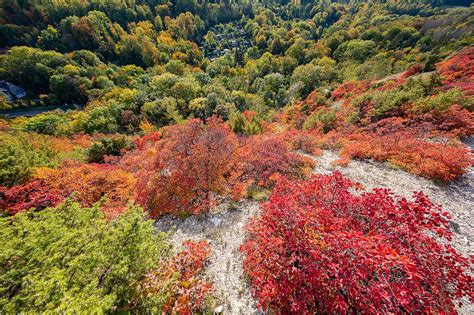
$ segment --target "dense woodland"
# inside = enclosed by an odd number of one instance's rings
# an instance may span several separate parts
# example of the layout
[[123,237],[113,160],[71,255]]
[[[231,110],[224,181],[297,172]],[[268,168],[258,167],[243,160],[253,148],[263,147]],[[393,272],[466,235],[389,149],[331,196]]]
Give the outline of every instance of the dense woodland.
[[[235,204],[242,199],[263,200],[261,214],[246,225],[247,239],[240,249],[245,256],[244,269],[259,309],[275,314],[340,313],[456,313],[459,298],[474,299],[471,258],[463,257],[449,244],[452,234],[448,214],[419,191],[408,201],[382,189],[358,194],[361,186],[336,172],[330,175],[311,175],[315,156],[328,149],[339,153],[338,165],[347,165],[352,159],[377,161],[444,185],[460,179],[474,163],[472,152],[461,142],[474,134],[474,7],[467,1],[324,0],[262,1],[238,0],[115,0],[111,1],[51,0],[3,0],[0,4],[0,80],[24,89],[27,96],[15,98],[0,92],[0,145],[0,313],[62,312],[71,313],[188,313],[213,312],[213,284],[203,274],[211,250],[206,242],[188,241],[179,252],[172,248],[168,234],[155,231],[152,222],[166,215],[181,216],[201,215],[221,203]],[[30,117],[7,118],[9,110],[76,105],[82,110],[49,111]]]

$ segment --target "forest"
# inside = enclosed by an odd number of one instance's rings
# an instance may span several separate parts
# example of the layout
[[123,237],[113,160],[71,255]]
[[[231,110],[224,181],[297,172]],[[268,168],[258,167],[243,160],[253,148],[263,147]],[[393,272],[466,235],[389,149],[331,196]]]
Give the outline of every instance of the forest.
[[474,312],[474,216],[474,5],[469,1],[429,0],[174,0],[2,0],[0,10],[0,313],[300,314],[469,314]]

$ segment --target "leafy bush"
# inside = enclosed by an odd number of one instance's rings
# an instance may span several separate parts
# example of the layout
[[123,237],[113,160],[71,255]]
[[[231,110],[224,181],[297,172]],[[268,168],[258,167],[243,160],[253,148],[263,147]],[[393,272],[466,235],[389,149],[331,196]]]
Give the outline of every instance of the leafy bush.
[[210,118],[205,126],[199,119],[190,120],[185,125],[171,126],[163,130],[162,139],[156,143],[156,147],[142,169],[137,174],[137,185],[136,189],[137,201],[148,210],[153,217],[167,213],[192,213],[197,214],[207,210],[210,206],[214,204],[216,195],[224,195],[232,189],[233,182],[231,178],[236,166],[237,160],[236,152],[239,145],[237,138],[224,123],[216,118]]
[[212,287],[210,283],[206,282],[203,276],[203,268],[206,261],[210,254],[210,247],[208,243],[204,241],[187,241],[183,243],[184,250],[162,263],[160,269],[150,271],[145,275],[144,279],[139,282],[137,290],[137,296],[134,301],[134,308],[145,310],[160,310],[167,314],[189,314],[198,312],[203,310],[205,298],[210,294]]
[[[126,155],[120,163],[125,168],[134,172],[137,179],[136,194],[138,202],[154,217],[168,213],[179,214],[198,214],[209,210],[221,197],[229,197],[235,200],[243,196],[249,185],[254,184],[261,187],[272,187],[275,174],[298,178],[304,177],[313,165],[312,161],[290,151],[290,146],[285,140],[283,135],[258,135],[238,138],[224,122],[212,116],[205,125],[198,119],[189,120],[186,124],[163,128],[160,140],[154,138],[149,142],[143,139],[139,141],[139,149]],[[147,143],[151,143],[151,148],[147,148]]]
[[259,134],[263,132],[263,128],[261,122],[261,120],[257,117],[256,113],[248,111],[243,112],[245,113],[236,112],[230,115],[229,124],[233,132],[243,135],[252,135]]
[[104,106],[93,107],[90,111],[86,112],[85,119],[82,123],[81,129],[88,133],[93,134],[94,132],[105,133],[116,133],[119,129],[120,114],[121,114],[123,108],[119,105],[113,102]]
[[68,196],[74,194],[72,198],[83,206],[90,206],[106,197],[101,208],[106,213],[108,218],[112,218],[123,212],[126,208],[128,202],[133,199],[133,191],[135,184],[135,179],[133,175],[114,166],[103,164],[82,164],[70,163],[63,165],[60,169],[41,168],[36,171],[35,178],[44,182],[45,186],[55,191],[59,191],[61,195]]
[[178,111],[177,103],[175,98],[171,97],[165,97],[165,98],[157,100],[154,102],[148,102],[143,105],[141,109],[142,112],[150,122],[159,127],[165,126],[172,123],[180,122],[182,119]]
[[[468,103],[464,100],[462,91],[458,89],[451,89],[451,90],[434,95],[423,99],[417,102],[413,106],[413,111],[420,113],[426,113],[432,111],[438,112],[442,112],[446,110],[453,105],[458,104],[458,105]],[[470,107],[467,104],[466,107]]]
[[91,206],[95,203],[101,201],[101,208],[106,214],[109,219],[121,214],[126,208],[128,201],[133,200],[133,191],[135,180],[131,174],[110,165],[65,163],[60,169],[42,168],[37,169],[33,178],[30,182],[9,188],[0,186],[0,209],[9,214],[13,214],[33,208],[39,210],[56,205],[68,197],[78,202],[83,206]]
[[131,141],[125,136],[116,136],[114,137],[102,138],[97,142],[93,143],[87,151],[87,158],[88,162],[93,163],[103,163],[106,156],[119,156],[123,154],[125,150],[130,149],[132,145]]
[[326,133],[335,128],[336,120],[336,111],[327,109],[319,109],[312,114],[303,124],[303,129],[308,130],[316,128],[320,128]]
[[245,254],[244,268],[251,280],[253,292],[261,308],[269,312],[282,313],[362,313],[366,314],[387,313],[454,313],[456,309],[455,301],[464,296],[473,298],[472,279],[467,273],[469,260],[461,256],[446,242],[451,240],[447,213],[431,203],[423,193],[414,193],[412,201],[396,197],[387,189],[376,189],[371,192],[359,193],[360,186],[337,173],[313,176],[309,181],[282,181],[276,188],[268,203],[264,203],[262,215],[248,224],[249,238],[241,248]]
[[29,118],[26,122],[22,127],[23,131],[29,131],[43,134],[48,135],[54,135],[59,134],[63,132],[65,128],[64,126],[68,123],[68,119],[66,117],[53,113],[48,113]]
[[428,178],[447,182],[455,179],[463,175],[468,167],[472,165],[473,161],[469,151],[464,146],[457,144],[430,142],[416,138],[412,133],[404,131],[381,136],[375,133],[361,134],[355,134],[347,137],[349,141],[344,146],[341,151],[341,158],[356,158],[361,159],[370,158],[374,160],[383,162],[387,161],[392,164],[408,171],[414,174]]
[[40,212],[25,212],[12,217],[0,218],[0,236],[2,240],[0,244],[0,308],[7,313],[67,312],[84,313],[101,313],[123,310],[133,295],[135,283],[166,256],[169,248],[166,234],[157,234],[150,220],[146,220],[142,209],[133,207],[115,220],[107,221],[98,206],[82,209],[78,204],[68,201],[55,208],[49,208]]
[[434,135],[439,135],[450,138],[450,137],[459,138],[468,137],[474,134],[474,113],[456,104],[454,104],[442,112],[434,111],[422,114],[416,114],[411,117],[414,122],[414,127],[425,131],[430,132]]
[[414,64],[403,73],[402,78],[407,78],[418,74],[422,72],[423,72],[423,65],[419,64]]
[[441,74],[444,79],[444,85],[448,88],[459,88],[463,90],[465,94],[470,96],[474,95],[474,83],[473,85],[474,73],[473,69],[474,67],[474,48],[471,46],[465,49],[451,58],[447,60],[440,63],[437,67],[437,72]]
[[22,183],[31,176],[34,168],[42,166],[50,166],[56,163],[56,159],[57,153],[52,150],[49,142],[46,138],[39,136],[31,135],[24,133],[2,133],[0,136],[0,186],[11,186]]
[[298,130],[293,129],[285,133],[285,140],[289,145],[290,149],[293,151],[301,151],[307,154],[317,155],[316,156],[321,154],[321,146],[319,142],[319,138],[314,134],[310,131]]
[[239,179],[244,182],[251,182],[260,187],[273,187],[275,180],[275,176],[277,177],[281,175],[295,179],[305,177],[315,164],[311,159],[303,157],[299,154],[290,151],[290,145],[282,139],[280,135],[268,135],[264,134],[250,137],[243,140],[244,142],[240,150],[240,159],[244,161]]
[[50,187],[41,180],[34,180],[25,184],[14,186],[10,188],[0,186],[0,210],[11,215],[33,208],[36,210],[42,210],[45,208],[55,206],[65,199],[67,195],[62,192],[58,189]]

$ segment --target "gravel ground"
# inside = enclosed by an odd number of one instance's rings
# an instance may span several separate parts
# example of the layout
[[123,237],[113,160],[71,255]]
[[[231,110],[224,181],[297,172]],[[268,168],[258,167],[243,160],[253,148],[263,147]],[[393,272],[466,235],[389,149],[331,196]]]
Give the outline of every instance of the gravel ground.
[[[243,227],[250,217],[258,215],[259,207],[258,202],[246,201],[241,201],[233,211],[225,204],[218,207],[210,213],[204,215],[185,218],[163,217],[155,223],[158,230],[167,231],[174,228],[175,232],[172,237],[172,242],[178,251],[183,241],[188,239],[201,240],[207,240],[210,244],[212,252],[209,263],[206,269],[206,275],[213,284],[216,301],[216,310],[225,314],[257,314],[256,302],[251,297],[249,286],[244,276],[242,266],[243,258],[239,249],[245,237]],[[472,168],[460,179],[447,185],[438,184],[392,167],[384,163],[378,163],[367,161],[353,161],[346,167],[334,167],[330,164],[338,159],[338,155],[330,151],[324,151],[320,157],[313,157],[318,164],[313,172],[318,173],[329,173],[337,169],[350,178],[361,183],[369,190],[376,187],[390,188],[397,195],[410,198],[413,191],[423,191],[435,203],[440,205],[453,216],[451,224],[454,231],[453,246],[466,256],[474,255],[474,218],[471,211],[474,207],[474,172]],[[463,301],[465,305],[458,311],[462,314],[474,314],[474,306],[467,301]],[[465,143],[474,149],[474,137]]]
[[214,292],[216,313],[233,314],[258,314],[256,304],[251,295],[248,283],[244,278],[243,267],[243,257],[239,249],[244,240],[245,235],[243,228],[249,218],[256,215],[259,210],[259,203],[250,201],[241,201],[233,211],[227,204],[222,204],[210,213],[198,216],[192,216],[185,218],[176,218],[169,216],[163,217],[154,224],[159,231],[168,231],[174,228],[175,232],[172,237],[172,242],[178,252],[183,242],[190,239],[208,241],[211,247],[211,255],[206,271],[206,275],[213,285]]

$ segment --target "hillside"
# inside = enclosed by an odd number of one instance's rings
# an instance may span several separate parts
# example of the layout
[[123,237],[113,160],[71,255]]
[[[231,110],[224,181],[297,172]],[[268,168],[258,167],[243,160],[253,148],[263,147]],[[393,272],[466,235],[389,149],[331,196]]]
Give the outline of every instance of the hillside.
[[474,220],[474,6],[467,1],[354,0],[248,1],[157,0],[127,1],[8,0],[0,2],[0,239],[0,313],[318,314],[470,314],[474,312],[473,264]]

